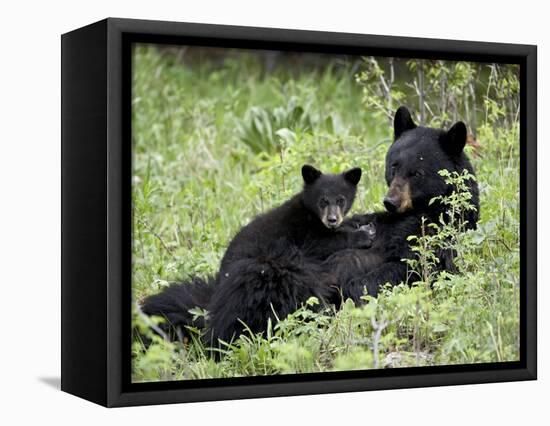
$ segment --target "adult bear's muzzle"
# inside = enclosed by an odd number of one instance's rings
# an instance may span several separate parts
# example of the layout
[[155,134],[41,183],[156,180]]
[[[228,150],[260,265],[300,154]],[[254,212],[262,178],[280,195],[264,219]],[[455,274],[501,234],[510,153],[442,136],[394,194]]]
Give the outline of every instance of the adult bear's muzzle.
[[383,201],[386,210],[393,213],[402,213],[413,208],[412,200],[409,182],[403,178],[398,176],[393,179],[386,195]]

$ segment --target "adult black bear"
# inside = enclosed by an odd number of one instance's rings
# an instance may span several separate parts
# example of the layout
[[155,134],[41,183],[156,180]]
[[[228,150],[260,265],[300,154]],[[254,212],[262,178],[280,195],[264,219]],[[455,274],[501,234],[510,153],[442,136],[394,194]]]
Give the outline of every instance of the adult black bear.
[[241,333],[245,324],[254,332],[265,330],[269,319],[284,318],[313,296],[323,300],[332,292],[321,277],[324,273],[320,264],[333,253],[348,248],[365,248],[371,245],[375,232],[368,224],[360,228],[341,227],[344,217],[351,207],[355,197],[357,185],[361,177],[361,169],[355,168],[340,174],[325,174],[306,164],[302,169],[304,184],[302,191],[280,206],[259,216],[240,230],[230,243],[221,263],[220,271],[217,276],[204,280],[196,278],[189,283],[176,284],[144,301],[142,309],[145,314],[165,316],[171,328],[185,333],[185,326],[193,324],[189,309],[197,306],[205,309],[210,313],[207,323],[199,323],[194,325],[207,328],[206,339],[216,346],[219,338],[227,342]]
[[[417,126],[412,119],[409,111],[404,107],[399,107],[394,118],[394,141],[387,153],[385,177],[389,188],[384,200],[384,205],[387,211],[355,216],[349,220],[347,225],[373,223],[376,229],[376,238],[371,247],[365,250],[351,249],[336,253],[327,260],[327,267],[333,271],[333,280],[339,283],[343,297],[352,299],[359,303],[366,287],[370,295],[376,296],[380,286],[386,283],[395,284],[407,281],[407,266],[402,259],[415,257],[406,238],[411,235],[421,235],[421,220],[423,216],[429,221],[437,222],[445,207],[437,202],[429,203],[434,197],[451,194],[452,189],[438,172],[443,169],[460,172],[465,169],[471,174],[475,174],[472,165],[464,152],[467,136],[467,130],[464,123],[458,122],[447,131],[440,129]],[[475,229],[479,215],[479,196],[477,184],[473,179],[468,181],[469,190],[472,196],[471,201],[475,209],[466,213],[467,229]],[[453,254],[443,250],[439,255],[441,269],[453,269]]]

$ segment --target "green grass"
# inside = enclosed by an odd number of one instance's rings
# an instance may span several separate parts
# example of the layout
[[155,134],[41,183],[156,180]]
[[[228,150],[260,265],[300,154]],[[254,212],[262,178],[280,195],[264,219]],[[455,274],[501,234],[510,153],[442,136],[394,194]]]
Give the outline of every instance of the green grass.
[[[162,289],[168,282],[215,272],[230,238],[257,214],[280,203],[301,188],[300,166],[309,162],[325,171],[339,171],[358,165],[365,171],[353,211],[364,212],[382,208],[381,201],[386,189],[384,179],[384,157],[390,141],[391,129],[383,115],[364,106],[362,88],[355,79],[356,63],[336,62],[328,66],[309,67],[298,73],[281,65],[269,70],[252,54],[233,55],[221,65],[207,58],[184,65],[180,56],[148,46],[138,46],[134,56],[133,107],[133,203],[134,221],[133,250],[133,297],[136,302]],[[519,354],[519,132],[517,124],[505,127],[481,121],[477,136],[484,148],[480,155],[472,156],[481,191],[481,219],[478,230],[464,235],[460,275],[435,278],[433,285],[398,286],[358,309],[349,300],[339,312],[313,310],[314,300],[261,336],[248,333],[228,347],[218,363],[210,359],[206,348],[197,340],[185,345],[164,341],[150,332],[153,343],[147,348],[137,341],[133,345],[133,381],[177,380],[423,365],[454,364],[518,360]],[[145,320],[134,312],[134,323],[146,332]]]

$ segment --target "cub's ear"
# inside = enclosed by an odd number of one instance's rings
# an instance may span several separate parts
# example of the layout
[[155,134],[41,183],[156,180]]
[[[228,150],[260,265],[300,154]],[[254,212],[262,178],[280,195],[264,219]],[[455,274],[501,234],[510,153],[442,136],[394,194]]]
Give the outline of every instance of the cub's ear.
[[347,181],[353,185],[357,185],[361,178],[362,172],[361,168],[354,168],[344,172],[343,175],[346,180]]
[[463,150],[466,143],[467,137],[467,130],[466,125],[462,122],[458,122],[453,125],[443,137],[441,142],[444,150],[449,154],[453,156],[459,155]]
[[394,140],[396,140],[401,136],[403,132],[416,128],[417,126],[412,119],[411,115],[409,111],[405,106],[400,106],[396,112],[394,118]]
[[304,165],[302,168],[302,175],[303,179],[306,184],[310,184],[314,182],[321,176],[322,172],[319,170],[310,165]]

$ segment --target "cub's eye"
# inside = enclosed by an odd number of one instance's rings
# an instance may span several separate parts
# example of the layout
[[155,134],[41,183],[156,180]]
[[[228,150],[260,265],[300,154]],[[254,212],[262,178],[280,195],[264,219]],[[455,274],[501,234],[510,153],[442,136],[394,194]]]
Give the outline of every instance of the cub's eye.
[[418,171],[411,172],[409,175],[412,177],[420,177],[424,176],[424,172],[421,170],[416,170]]
[[346,202],[345,203],[345,198],[341,197],[336,200],[337,206],[340,206],[338,207],[342,208],[344,207]]
[[324,198],[319,201],[319,206],[320,208],[324,208],[328,206],[329,203],[327,199]]

